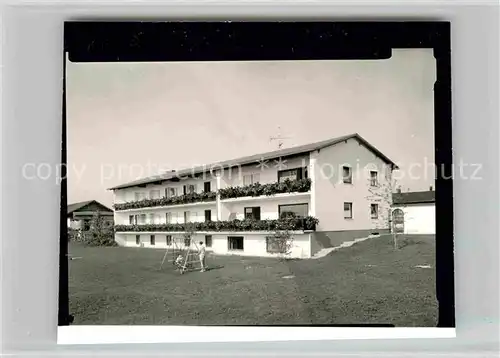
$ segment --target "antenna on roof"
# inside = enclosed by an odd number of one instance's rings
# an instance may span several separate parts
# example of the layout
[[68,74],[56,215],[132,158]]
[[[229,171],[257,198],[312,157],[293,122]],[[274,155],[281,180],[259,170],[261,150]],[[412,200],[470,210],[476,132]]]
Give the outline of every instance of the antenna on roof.
[[278,126],[278,132],[277,136],[270,136],[269,140],[270,142],[275,141],[279,142],[278,143],[278,149],[282,149],[283,144],[283,140],[286,139],[291,139],[291,137],[283,137],[281,134],[281,128],[282,127]]

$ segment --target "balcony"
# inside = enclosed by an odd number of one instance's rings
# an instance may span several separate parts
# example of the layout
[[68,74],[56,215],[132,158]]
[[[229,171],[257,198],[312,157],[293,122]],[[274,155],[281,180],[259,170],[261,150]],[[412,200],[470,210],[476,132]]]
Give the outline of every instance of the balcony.
[[319,219],[309,216],[304,218],[284,218],[276,220],[242,220],[220,221],[196,222],[184,224],[154,224],[132,225],[115,225],[115,232],[183,232],[187,231],[204,232],[221,232],[266,231],[288,230],[293,231],[314,231]]
[[282,182],[278,182],[267,184],[262,184],[258,183],[244,186],[227,187],[214,192],[192,193],[169,198],[151,199],[147,199],[117,204],[114,205],[114,210],[119,211],[133,209],[157,207],[169,206],[205,202],[215,202],[217,197],[217,192],[220,196],[220,200],[224,200],[248,197],[248,198],[255,197],[255,198],[263,196],[270,197],[279,194],[306,193],[310,191],[311,183],[311,179],[301,179],[299,180],[286,180]]
[[161,198],[157,199],[147,199],[117,204],[114,205],[114,209],[117,211],[132,209],[145,208],[163,206],[169,206],[187,204],[201,202],[215,202],[216,198],[216,192],[203,192],[201,193],[191,193],[183,195],[168,198],[166,197]]
[[282,182],[278,182],[267,184],[263,184],[257,183],[245,186],[224,188],[219,190],[220,198],[223,199],[227,199],[245,197],[272,196],[272,195],[290,193],[304,193],[310,191],[311,183],[311,179],[301,179],[299,180],[286,180]]

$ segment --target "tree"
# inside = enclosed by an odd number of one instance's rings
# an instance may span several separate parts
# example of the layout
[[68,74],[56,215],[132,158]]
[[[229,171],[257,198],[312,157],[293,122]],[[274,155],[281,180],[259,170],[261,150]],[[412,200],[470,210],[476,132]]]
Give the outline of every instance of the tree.
[[89,246],[117,246],[117,245],[114,239],[114,234],[113,230],[111,226],[107,225],[102,215],[98,211],[94,213],[91,221],[89,230],[85,234],[85,238],[84,243]]
[[273,253],[281,260],[285,260],[289,259],[292,252],[294,239],[293,236],[293,230],[296,225],[296,221],[299,220],[294,213],[288,212],[284,212],[281,216],[279,225],[277,226],[272,235],[267,238],[268,250]]
[[193,235],[196,233],[196,228],[195,224],[190,222],[186,222],[184,225],[184,231],[182,235],[184,239],[185,246],[190,246]]
[[[376,213],[377,218],[372,220],[376,220],[376,229],[384,229],[389,228],[393,243],[394,249],[398,250],[398,243],[400,232],[396,229],[392,215],[392,210],[393,196],[396,190],[400,190],[400,186],[398,186],[397,182],[392,176],[392,169],[387,167],[384,171],[383,181],[378,181],[374,182],[373,178],[369,178],[368,188],[370,194],[366,198],[373,203],[378,205],[378,209]],[[400,210],[404,211],[404,206],[400,206]],[[374,209],[371,206],[372,214]]]

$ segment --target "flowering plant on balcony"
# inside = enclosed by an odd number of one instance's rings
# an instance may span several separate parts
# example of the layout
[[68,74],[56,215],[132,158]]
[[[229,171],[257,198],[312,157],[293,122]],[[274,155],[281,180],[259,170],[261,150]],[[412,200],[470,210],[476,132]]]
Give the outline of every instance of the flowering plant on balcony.
[[[302,218],[286,218],[275,220],[252,220],[248,219],[242,220],[220,221],[215,221],[188,223],[189,227],[196,231],[218,232],[221,231],[264,231],[287,230],[294,230],[298,231],[305,230],[315,230],[316,226],[319,222],[317,218],[309,217]],[[152,231],[175,232],[180,232],[185,231],[186,224],[147,224],[143,225],[115,225],[115,232],[148,232]]]
[[141,208],[161,206],[176,205],[189,203],[200,202],[215,201],[216,197],[216,192],[203,192],[201,193],[190,193],[178,196],[170,197],[169,198],[165,197],[157,199],[144,199],[139,201],[135,201],[118,204],[114,204],[114,209],[118,211],[121,210]]
[[311,186],[311,180],[307,178],[308,179],[292,180],[287,179],[281,182],[277,182],[268,184],[263,184],[257,183],[239,187],[231,187],[220,189],[219,191],[221,199],[244,197],[252,196],[253,197],[265,195],[266,196],[270,196],[281,193],[308,192]]

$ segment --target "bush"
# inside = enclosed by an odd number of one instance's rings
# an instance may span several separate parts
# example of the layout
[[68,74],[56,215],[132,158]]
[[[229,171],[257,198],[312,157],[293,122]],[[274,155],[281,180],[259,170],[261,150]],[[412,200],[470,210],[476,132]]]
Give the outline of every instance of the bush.
[[82,234],[82,242],[87,246],[118,246],[114,239],[114,232],[112,227],[105,224],[103,217],[102,217],[98,211],[94,215],[90,224],[90,229]]
[[68,228],[68,233],[67,231],[68,238],[68,242],[75,242],[77,239],[78,231],[72,228]]

